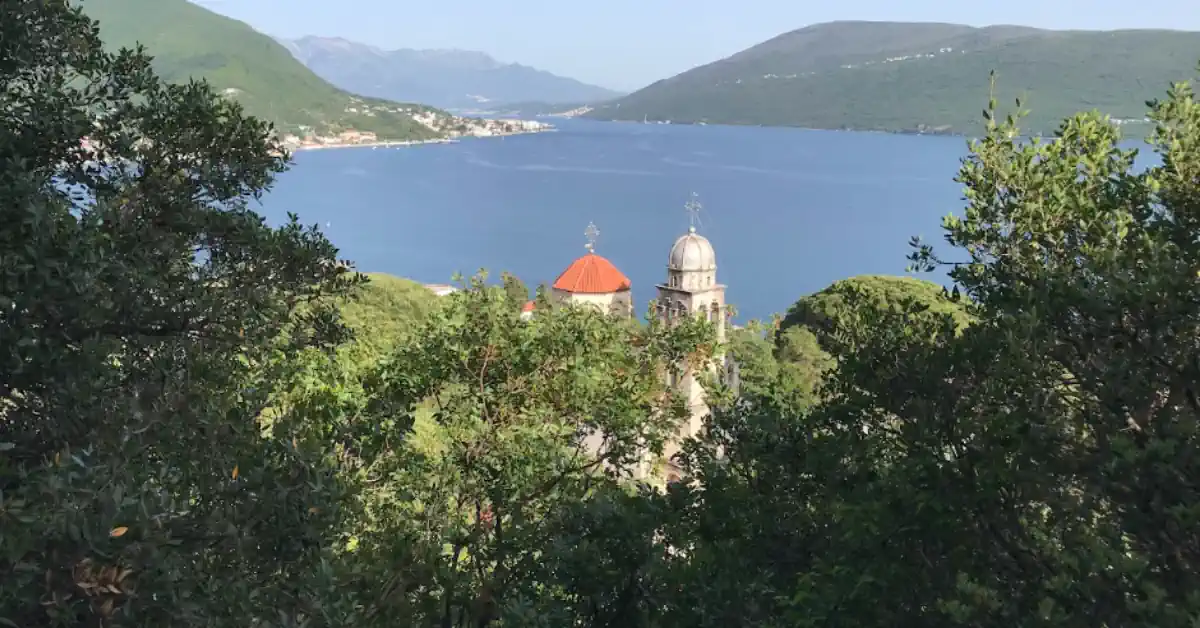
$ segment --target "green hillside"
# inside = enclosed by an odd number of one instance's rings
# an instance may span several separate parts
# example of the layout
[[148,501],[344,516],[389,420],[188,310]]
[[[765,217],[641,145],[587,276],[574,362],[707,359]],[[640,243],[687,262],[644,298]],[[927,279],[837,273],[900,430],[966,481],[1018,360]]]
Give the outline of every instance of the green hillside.
[[816,128],[971,133],[981,129],[981,111],[987,103],[989,71],[997,71],[997,97],[1005,104],[1022,95],[1031,114],[1024,124],[1030,131],[1049,132],[1074,111],[1096,109],[1127,121],[1132,134],[1144,130],[1145,101],[1160,96],[1172,80],[1192,75],[1200,54],[1200,33],[1162,30],[1088,31],[1047,31],[1015,26],[972,27],[949,24],[838,22],[807,27],[780,36],[728,58],[658,82],[624,98],[598,107],[587,118],[812,127]]
[[439,134],[412,119],[411,114],[430,109],[426,107],[358,97],[329,85],[295,59],[282,45],[244,23],[217,14],[185,0],[83,0],[83,10],[100,23],[101,35],[108,46],[115,48],[141,44],[155,57],[155,70],[168,81],[184,81],[190,78],[204,78],[218,90],[240,101],[250,114],[274,122],[281,132],[296,132],[307,126],[321,133],[350,129],[374,132],[384,139],[429,139]]
[[341,303],[339,308],[344,320],[357,334],[355,348],[366,351],[377,357],[391,350],[403,337],[414,329],[430,315],[439,302],[439,297],[423,285],[411,280],[382,273],[365,273],[370,281],[359,288],[355,298]]

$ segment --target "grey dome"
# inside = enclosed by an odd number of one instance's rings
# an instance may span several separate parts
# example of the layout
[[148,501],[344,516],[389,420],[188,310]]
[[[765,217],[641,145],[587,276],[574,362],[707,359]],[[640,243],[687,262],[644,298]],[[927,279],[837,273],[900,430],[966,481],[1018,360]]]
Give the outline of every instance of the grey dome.
[[670,251],[668,269],[676,271],[713,271],[716,267],[716,262],[714,249],[708,239],[695,233],[693,228],[688,233],[676,240]]

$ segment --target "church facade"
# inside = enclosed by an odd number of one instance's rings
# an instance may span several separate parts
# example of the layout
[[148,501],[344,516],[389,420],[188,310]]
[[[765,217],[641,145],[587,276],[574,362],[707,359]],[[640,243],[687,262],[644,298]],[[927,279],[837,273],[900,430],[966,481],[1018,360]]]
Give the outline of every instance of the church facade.
[[[719,346],[724,343],[729,325],[724,285],[718,282],[715,250],[709,240],[697,233],[694,225],[676,239],[668,254],[664,281],[656,286],[656,317],[667,323],[687,317],[703,317],[714,325]],[[609,260],[595,253],[594,244],[598,233],[592,224],[585,233],[589,240],[586,254],[573,261],[557,278],[551,286],[551,295],[561,302],[592,306],[615,315],[633,317],[635,312],[631,281]],[[673,461],[682,440],[699,432],[709,411],[701,376],[684,363],[664,373],[665,383],[676,390],[688,401],[689,415],[679,426],[676,436],[665,447],[663,466],[659,467],[653,460],[646,460],[632,473],[639,479],[652,479],[656,476],[669,482],[681,479],[682,473]],[[733,378],[735,366],[727,356],[720,356],[710,375]],[[588,440],[589,446],[596,447],[602,440],[598,435]],[[533,305],[526,303],[525,316],[533,316]]]

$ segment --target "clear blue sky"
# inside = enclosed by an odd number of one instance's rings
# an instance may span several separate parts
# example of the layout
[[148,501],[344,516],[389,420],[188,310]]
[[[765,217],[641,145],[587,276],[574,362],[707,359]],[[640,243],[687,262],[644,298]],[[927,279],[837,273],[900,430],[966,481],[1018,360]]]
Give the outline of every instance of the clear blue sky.
[[247,22],[267,34],[286,37],[309,35],[338,36],[385,48],[455,48],[484,51],[505,62],[518,62],[615,89],[629,90],[727,56],[779,34],[810,24],[836,20],[937,21],[981,25],[1004,23],[1060,29],[1169,28],[1200,31],[1200,10],[1197,0],[1012,0],[997,2],[982,0],[717,0],[459,0],[452,2],[432,0],[195,0],[206,7]]

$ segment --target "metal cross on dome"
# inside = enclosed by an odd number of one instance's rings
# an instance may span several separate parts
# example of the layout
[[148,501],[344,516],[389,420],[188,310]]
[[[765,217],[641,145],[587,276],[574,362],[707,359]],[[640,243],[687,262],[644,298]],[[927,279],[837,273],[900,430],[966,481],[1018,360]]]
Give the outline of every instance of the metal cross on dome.
[[598,229],[593,223],[590,222],[584,233],[587,240],[585,247],[589,252],[594,252],[594,247],[600,233]]
[[700,212],[702,209],[702,205],[699,200],[698,193],[692,192],[691,197],[683,208],[689,213],[690,232],[695,232],[697,223],[700,223]]

